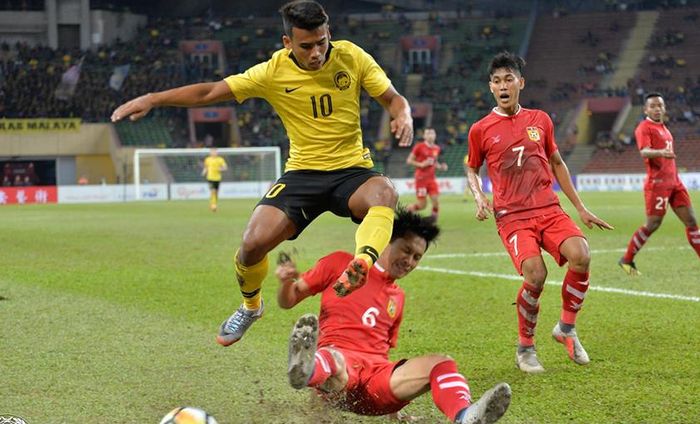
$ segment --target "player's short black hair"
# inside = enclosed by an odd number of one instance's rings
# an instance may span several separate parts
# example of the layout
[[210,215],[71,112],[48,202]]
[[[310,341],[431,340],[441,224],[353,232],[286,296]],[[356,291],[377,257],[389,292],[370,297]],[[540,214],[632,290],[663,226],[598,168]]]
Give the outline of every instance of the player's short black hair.
[[646,103],[650,98],[658,97],[663,99],[663,95],[661,93],[657,92],[651,92],[647,94],[646,94],[644,98],[644,102]]
[[278,10],[282,16],[284,31],[288,37],[292,37],[292,28],[295,27],[309,31],[314,30],[324,24],[328,24],[329,18],[324,9],[319,3],[311,0],[296,0],[285,4]]
[[412,233],[424,239],[428,245],[436,240],[440,232],[439,228],[436,224],[434,219],[430,217],[422,217],[415,213],[408,211],[404,206],[399,206],[396,211],[391,239],[391,241],[404,237],[408,233]]
[[523,58],[512,53],[511,52],[503,51],[494,56],[491,62],[488,70],[489,72],[489,76],[493,75],[497,69],[505,68],[515,72],[522,77],[523,70],[526,64],[525,60]]

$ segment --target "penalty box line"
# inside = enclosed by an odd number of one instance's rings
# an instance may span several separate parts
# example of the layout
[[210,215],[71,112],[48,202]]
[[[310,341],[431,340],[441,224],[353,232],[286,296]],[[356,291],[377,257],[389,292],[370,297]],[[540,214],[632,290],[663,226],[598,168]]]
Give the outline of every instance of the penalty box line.
[[[696,302],[700,302],[700,297],[679,295],[644,291],[640,291],[610,287],[595,286],[591,285],[589,290],[627,295],[629,296],[646,297],[677,300]],[[522,281],[522,277],[513,275],[473,271],[466,271],[426,266],[418,266],[417,270],[458,275],[463,275],[484,278],[495,278],[514,281]],[[562,283],[555,281],[547,281],[545,285],[557,286],[561,287]]]

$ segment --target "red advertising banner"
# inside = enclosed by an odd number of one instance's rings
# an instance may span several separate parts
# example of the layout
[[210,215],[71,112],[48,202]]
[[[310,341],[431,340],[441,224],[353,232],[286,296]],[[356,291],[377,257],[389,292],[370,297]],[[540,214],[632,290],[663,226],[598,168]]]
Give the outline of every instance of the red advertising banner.
[[24,187],[0,187],[0,205],[14,204],[45,203],[57,203],[57,190],[56,186],[28,186]]

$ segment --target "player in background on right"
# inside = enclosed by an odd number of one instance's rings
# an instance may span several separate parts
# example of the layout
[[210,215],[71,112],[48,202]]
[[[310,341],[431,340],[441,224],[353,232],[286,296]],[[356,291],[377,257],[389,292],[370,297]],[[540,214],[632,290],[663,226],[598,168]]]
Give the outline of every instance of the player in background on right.
[[[564,193],[576,209],[582,222],[590,229],[595,225],[602,229],[613,229],[610,225],[587,210],[574,187],[567,167],[560,155],[555,141],[553,124],[548,114],[540,110],[521,108],[518,97],[526,82],[521,73],[526,61],[512,53],[504,52],[493,57],[489,69],[489,86],[497,105],[491,113],[474,124],[469,131],[468,183],[476,202],[476,218],[481,221],[494,214],[499,235],[511,258],[516,269],[524,279],[515,301],[519,332],[516,364],[523,372],[536,373],[545,371],[536,354],[534,339],[539,310],[539,299],[545,285],[547,270],[540,249],[548,251],[560,266],[568,262],[568,269],[561,288],[562,307],[560,317],[552,332],[553,339],[564,345],[571,360],[580,365],[589,364],[589,356],[579,341],[575,327],[577,317],[589,286],[590,252],[586,238],[576,224],[563,210],[552,186],[555,178]],[[494,194],[493,206],[482,190],[479,169],[486,162]]]
[[417,202],[408,206],[408,211],[417,212],[423,210],[427,204],[427,198],[429,195],[432,207],[431,217],[436,223],[439,215],[439,186],[435,174],[436,170],[446,171],[448,167],[446,163],[439,162],[440,148],[436,143],[436,131],[432,128],[428,127],[423,130],[423,141],[416,144],[407,158],[406,163],[415,167],[415,185]]
[[640,154],[644,159],[647,170],[647,175],[644,188],[646,211],[646,224],[637,229],[630,240],[626,253],[618,262],[620,266],[628,275],[633,276],[639,275],[634,258],[653,233],[659,228],[666,213],[669,205],[686,227],[687,240],[700,257],[700,234],[688,192],[678,175],[673,147],[673,136],[664,123],[664,118],[666,114],[665,101],[660,93],[650,93],[645,96],[644,112],[647,117],[639,123],[635,131],[635,136]]

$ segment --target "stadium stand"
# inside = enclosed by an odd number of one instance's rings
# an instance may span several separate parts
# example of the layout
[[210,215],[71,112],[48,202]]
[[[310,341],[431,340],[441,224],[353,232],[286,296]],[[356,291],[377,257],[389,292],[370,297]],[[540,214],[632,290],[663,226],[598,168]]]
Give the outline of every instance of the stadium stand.
[[[457,10],[457,16],[435,12],[411,13],[407,10],[384,10],[378,5],[356,5],[358,14],[335,14],[331,27],[334,39],[351,39],[373,55],[388,72],[395,86],[413,101],[425,102],[432,107],[431,126],[435,127],[450,169],[448,176],[461,176],[469,126],[491,109],[492,101],[486,87],[486,59],[495,52],[506,49],[516,51],[526,47],[528,64],[525,105],[546,109],[561,130],[580,100],[587,97],[629,95],[636,106],[643,92],[662,91],[670,105],[671,129],[681,145],[696,143],[699,135],[700,55],[692,42],[700,36],[697,20],[700,15],[697,1],[667,2],[625,1],[587,2],[563,1],[542,1],[529,44],[522,47],[529,18],[519,9],[514,17],[492,10]],[[153,16],[134,38],[83,51],[59,48],[55,49],[24,43],[0,43],[0,118],[49,117],[79,117],[85,122],[106,122],[113,109],[123,101],[142,93],[200,81],[214,81],[264,60],[281,45],[278,28],[280,19],[273,13],[259,18],[208,13],[188,18]],[[150,147],[204,147],[205,143],[189,134],[186,110],[163,107],[141,122],[115,126],[123,145]],[[284,131],[274,111],[263,101],[254,100],[235,106],[237,117],[236,142],[242,146],[280,145],[285,152],[287,144]],[[383,132],[383,108],[363,94],[361,118],[365,141],[375,157],[377,169],[395,177],[411,172],[404,164],[408,149],[393,149]],[[659,13],[638,72],[624,84],[609,86],[616,71],[625,66],[625,41],[640,22],[640,10],[652,8]],[[398,41],[404,34],[440,36],[439,66],[435,69],[407,69],[400,59]],[[611,135],[614,149],[603,147],[592,156],[592,163],[580,169],[635,169],[636,154],[631,154],[628,168],[625,159],[605,160],[605,154],[626,157],[629,144],[619,143],[619,134]],[[184,40],[220,40],[224,47],[224,63],[212,63],[182,54],[178,44]],[[78,65],[81,73],[73,96],[59,101],[54,93],[64,74]],[[1,10],[43,10],[44,1],[0,1]],[[130,65],[128,73],[120,89],[110,88],[108,82],[116,66]],[[561,151],[566,155],[575,145],[576,133],[558,133]],[[640,111],[634,108],[621,131],[622,139],[629,136]],[[116,11],[112,3],[95,1],[94,6]],[[687,169],[699,169],[700,163],[690,162]],[[576,46],[575,61],[570,46]]]

